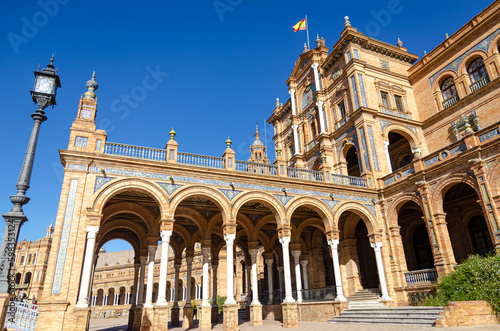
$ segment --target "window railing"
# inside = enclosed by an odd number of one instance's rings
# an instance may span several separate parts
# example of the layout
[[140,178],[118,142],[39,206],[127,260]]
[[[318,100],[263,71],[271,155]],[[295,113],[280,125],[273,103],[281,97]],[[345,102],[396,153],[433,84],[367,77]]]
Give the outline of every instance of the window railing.
[[238,171],[252,173],[270,175],[277,175],[278,173],[277,166],[274,165],[258,163],[254,162],[240,161],[236,160],[235,163],[235,170]]
[[177,163],[182,164],[219,169],[224,169],[224,158],[218,157],[208,156],[196,154],[178,152],[178,156]]
[[357,177],[337,174],[331,174],[333,183],[342,185],[346,185],[363,187],[367,187],[367,180],[364,178]]
[[483,87],[490,82],[489,76],[487,75],[470,85],[470,88],[471,92],[474,92],[478,90]]
[[434,268],[430,269],[426,269],[411,271],[405,273],[406,280],[408,285],[412,285],[416,284],[427,283],[436,282],[438,278],[437,270]]
[[451,106],[459,101],[459,99],[458,95],[455,95],[442,102],[442,106],[444,110],[445,109]]
[[116,143],[106,142],[104,149],[104,154],[110,155],[114,155],[133,158],[143,159],[157,161],[165,161],[166,151],[161,149],[152,148],[136,146],[122,144]]
[[324,179],[324,174],[322,171],[318,171],[305,169],[301,169],[289,167],[287,167],[287,177],[302,179],[306,180],[319,181],[323,181]]
[[18,330],[36,330],[37,326],[37,321],[39,313],[38,310],[38,305],[13,300],[9,302],[7,310],[5,321],[5,327],[12,328]]

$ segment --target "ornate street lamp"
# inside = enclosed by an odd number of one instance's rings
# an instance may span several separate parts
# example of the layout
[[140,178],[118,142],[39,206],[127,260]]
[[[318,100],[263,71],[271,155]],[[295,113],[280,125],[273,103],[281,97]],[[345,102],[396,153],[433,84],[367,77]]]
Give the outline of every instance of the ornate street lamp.
[[[35,84],[31,93],[33,101],[38,105],[38,109],[30,116],[34,119],[34,124],[21,170],[16,187],[17,187],[17,194],[10,197],[11,201],[14,205],[13,209],[9,212],[3,215],[6,225],[0,249],[0,299],[6,300],[8,296],[14,294],[15,284],[15,276],[11,274],[11,270],[14,265],[14,258],[15,250],[21,225],[27,220],[22,208],[30,199],[24,195],[29,187],[32,169],[38,138],[41,123],[48,119],[45,115],[44,109],[49,106],[56,104],[55,95],[56,97],[57,88],[61,87],[59,77],[54,69],[54,56],[53,54],[48,66],[41,71],[35,71]],[[3,311],[2,317],[5,316]]]

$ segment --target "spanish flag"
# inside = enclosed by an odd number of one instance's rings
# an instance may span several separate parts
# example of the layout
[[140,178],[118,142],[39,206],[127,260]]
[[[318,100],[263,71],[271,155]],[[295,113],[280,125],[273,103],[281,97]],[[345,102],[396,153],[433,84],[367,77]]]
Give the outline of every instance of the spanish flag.
[[306,30],[306,19],[304,19],[302,20],[292,27],[294,30],[294,32],[296,32],[300,30]]

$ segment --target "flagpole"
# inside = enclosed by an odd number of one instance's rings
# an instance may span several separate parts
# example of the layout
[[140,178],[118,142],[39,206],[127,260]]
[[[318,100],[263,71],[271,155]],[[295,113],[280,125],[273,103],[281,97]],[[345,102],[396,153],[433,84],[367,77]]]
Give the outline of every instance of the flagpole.
[[305,18],[306,16],[306,27],[307,39],[308,49],[310,50],[309,36],[308,25],[308,19],[306,14]]

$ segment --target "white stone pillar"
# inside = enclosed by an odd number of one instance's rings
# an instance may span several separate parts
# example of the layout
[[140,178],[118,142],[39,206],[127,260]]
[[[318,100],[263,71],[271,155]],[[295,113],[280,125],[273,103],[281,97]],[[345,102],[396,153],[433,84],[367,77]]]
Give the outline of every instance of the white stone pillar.
[[258,273],[257,258],[258,250],[256,249],[252,249],[248,251],[250,252],[252,266],[251,270],[252,278],[252,290],[253,296],[252,301],[252,305],[256,305],[260,304],[258,297]]
[[236,304],[234,297],[234,268],[233,247],[236,234],[224,234],[224,238],[226,242],[227,260],[227,295],[226,304]]
[[252,268],[251,267],[251,261],[250,264],[246,264],[246,277],[247,283],[246,281],[247,289],[247,300],[246,307],[250,306],[252,298],[251,279],[252,278],[251,273]]
[[389,141],[384,141],[384,143],[386,155],[389,171],[391,174],[393,171],[390,157],[389,150]]
[[318,111],[320,126],[320,133],[326,133],[326,129],[325,116],[323,107],[324,103],[323,101],[317,101],[316,106],[318,107]]
[[182,301],[186,301],[186,287],[184,284],[183,289]]
[[107,294],[103,294],[103,297],[101,306],[106,306],[107,304]]
[[140,259],[141,264],[140,267],[140,277],[138,289],[137,305],[142,308],[143,304],[144,292],[145,272],[147,259],[147,256],[141,256]]
[[87,225],[87,240],[84,261],[80,286],[80,289],[78,301],[76,305],[77,308],[84,308],[89,306],[88,298],[89,294],[89,290],[91,279],[92,270],[92,266],[94,259],[95,246],[96,236],[100,226],[93,226]]
[[114,305],[118,305],[119,301],[119,294],[117,293],[115,293],[114,298]]
[[308,272],[307,268],[308,262],[307,260],[304,260],[300,262],[300,263],[302,267],[302,271],[303,279],[304,282],[303,287],[305,290],[309,289],[308,284]]
[[311,66],[312,70],[313,68],[315,83],[317,92],[321,90],[321,85],[318,68],[319,66],[319,64],[317,63],[313,63]]
[[297,114],[296,107],[295,92],[297,92],[293,89],[289,90],[289,92],[291,96],[291,100],[292,114],[294,117]]
[[217,306],[217,273],[218,265],[216,264],[212,264],[212,278],[213,282],[212,287],[212,306]]
[[266,259],[265,262],[267,266],[268,276],[268,280],[269,304],[272,304],[273,302],[273,267],[272,269],[273,263],[273,259]]
[[206,248],[202,248],[203,260],[203,274],[202,283],[203,281],[202,290],[202,301],[201,306],[210,306],[209,297],[209,260],[211,249],[210,247],[204,247]]
[[179,308],[178,303],[179,297],[178,299],[179,281],[179,274],[181,265],[179,264],[174,264],[175,275],[174,294],[174,302],[172,308]]
[[377,268],[378,271],[381,290],[381,299],[386,300],[392,300],[388,294],[387,286],[383,264],[381,252],[382,242],[373,242],[375,243],[371,243],[371,247],[374,249],[375,253]]
[[186,257],[187,266],[186,277],[187,277],[186,284],[186,303],[184,307],[189,308],[193,307],[192,306],[191,301],[191,275],[192,267],[193,257]]
[[156,304],[157,305],[167,305],[166,295],[167,275],[168,260],[169,248],[169,243],[172,232],[171,230],[162,230],[160,233],[162,238],[161,259],[159,282],[158,298]]
[[134,263],[134,276],[132,292],[131,297],[131,301],[132,307],[135,307],[137,303],[137,293],[138,281],[139,277],[140,263]]
[[297,302],[300,303],[302,302],[302,287],[301,276],[300,263],[300,259],[301,251],[293,251],[292,254],[294,258],[295,274],[296,282],[297,298]]
[[152,296],[153,296],[153,292],[154,270],[155,255],[157,247],[158,246],[151,245],[148,248],[148,253],[149,257],[148,264],[148,274],[147,281],[146,294],[146,298],[145,307],[153,307]]
[[292,295],[292,285],[290,265],[289,252],[289,245],[291,238],[287,236],[283,236],[279,238],[279,240],[282,246],[283,254],[284,281],[285,285],[285,296],[284,303],[295,302]]
[[283,279],[283,267],[281,266],[278,267],[279,284],[280,296],[280,300],[283,301],[283,294],[284,290]]
[[339,261],[338,250],[339,240],[337,239],[332,239],[328,241],[328,243],[331,248],[333,264],[334,274],[336,286],[336,290],[337,294],[336,301],[346,301],[346,298],[344,296],[343,291],[342,280],[340,270],[340,265]]
[[298,130],[298,125],[294,124],[295,125],[292,125],[293,134],[294,142],[295,154],[298,154],[299,152],[299,147]]

